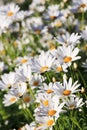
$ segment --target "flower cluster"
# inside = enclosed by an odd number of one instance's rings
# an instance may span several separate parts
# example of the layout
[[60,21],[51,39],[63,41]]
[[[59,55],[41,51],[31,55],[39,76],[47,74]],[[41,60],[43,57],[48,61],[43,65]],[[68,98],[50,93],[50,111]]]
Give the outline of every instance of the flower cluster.
[[[56,0],[51,2],[51,4],[49,0],[33,0],[27,4],[28,1],[24,0],[14,0],[13,2],[9,2],[4,0],[5,1],[1,1],[0,10],[0,73],[0,94],[2,98],[0,110],[4,108],[8,107],[8,111],[12,107],[17,109],[15,115],[21,118],[16,122],[21,122],[17,126],[13,125],[16,124],[12,122],[13,126],[10,125],[11,123],[10,119],[12,114],[8,112],[6,117],[2,119],[8,130],[12,129],[29,130],[58,130],[56,129],[62,130],[63,125],[62,123],[62,127],[59,122],[62,119],[64,122],[64,116],[68,123],[68,124],[72,122],[72,126],[66,126],[66,129],[81,129],[81,126],[79,125],[80,121],[78,121],[72,116],[76,116],[85,122],[86,122],[82,115],[84,113],[87,106],[87,101],[85,92],[87,87],[86,83],[87,61],[87,47],[86,43],[87,39],[86,35],[87,35],[86,15],[87,11],[87,0],[72,0],[70,4],[67,0],[63,0],[59,2]],[[1,129],[3,129],[3,123],[0,124]],[[7,112],[1,112],[1,115]],[[21,116],[24,118],[22,120]],[[81,14],[81,16],[77,15]]]

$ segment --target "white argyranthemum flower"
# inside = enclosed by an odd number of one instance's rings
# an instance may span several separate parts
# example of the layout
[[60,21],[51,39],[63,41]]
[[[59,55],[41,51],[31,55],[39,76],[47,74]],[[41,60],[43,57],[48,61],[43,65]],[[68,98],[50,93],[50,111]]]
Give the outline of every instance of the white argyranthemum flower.
[[38,124],[39,122],[39,125],[36,130],[41,130],[39,129],[44,130],[45,130],[49,128],[53,128],[52,127],[55,123],[54,119],[51,117],[47,116],[43,116],[39,117],[41,116],[36,116],[36,118],[35,119]]
[[79,89],[78,89],[80,85],[79,83],[78,85],[78,81],[74,82],[73,84],[71,76],[67,82],[66,78],[64,74],[63,79],[63,84],[62,84],[59,82],[55,82],[54,85],[54,93],[60,98],[66,98],[71,96],[75,96],[75,93],[79,91],[81,90]]
[[22,66],[18,66],[20,67],[15,69],[16,71],[17,76],[18,80],[24,81],[25,82],[29,82],[31,80],[32,76],[31,66],[28,64],[23,64]]
[[65,47],[67,46],[60,46],[51,54],[54,55],[55,58],[57,58],[60,64],[64,64],[64,63],[68,66],[70,66],[72,62],[77,60],[81,58],[81,57],[76,55],[79,53],[79,49],[77,47],[73,48],[72,46]]
[[82,107],[84,104],[83,99],[78,97],[70,97],[70,99],[67,99],[65,102],[65,107],[69,109],[73,109]]
[[59,63],[61,62],[57,60],[59,59],[55,60],[53,68],[55,71],[56,72],[63,72],[61,71],[65,72],[69,71],[67,70],[68,66],[67,67],[66,63]]
[[36,92],[38,93],[42,93],[46,92],[48,94],[52,94],[54,92],[53,87],[54,83],[50,82],[49,84],[43,83],[43,86],[40,86],[38,91]]
[[76,0],[73,0],[72,3],[71,11],[72,10],[74,12],[85,12],[87,9],[87,0],[78,0],[80,1]]
[[5,74],[1,76],[0,87],[0,89],[4,90],[12,87],[13,83],[14,85],[16,81],[16,73],[14,72],[10,72],[9,74]]
[[55,20],[53,19],[57,18],[61,16],[61,12],[59,10],[59,6],[57,5],[52,5],[48,6],[48,10],[47,8],[45,15],[44,13],[44,18],[47,19]]
[[15,103],[15,101],[16,103],[19,98],[13,95],[9,94],[5,94],[4,97],[3,102],[4,106],[9,106]]
[[35,73],[32,77],[31,81],[30,82],[30,87],[33,89],[37,88],[41,86],[43,81],[46,79],[39,74]]
[[19,97],[23,96],[23,93],[24,95],[27,91],[27,84],[24,82],[20,82],[22,81],[15,83],[10,90],[10,92],[11,94],[17,96],[15,97]]
[[6,18],[7,19],[9,19],[13,21],[14,19],[15,21],[16,16],[19,11],[20,7],[19,9],[19,6],[14,3],[10,3],[10,4],[5,5],[0,8],[0,16],[2,16]]
[[42,21],[41,17],[33,17],[31,18],[26,20],[26,27],[31,31],[32,31],[36,34],[40,34],[44,27],[43,21]]
[[[23,56],[25,57],[17,57],[14,61],[14,62],[17,66],[20,65],[24,64],[28,64],[29,60],[29,57],[27,56]],[[15,42],[14,44],[16,44]]]
[[32,71],[35,72],[39,73],[43,73],[50,70],[53,64],[54,60],[54,59],[50,53],[48,52],[46,52],[42,51],[40,55],[37,57],[36,56],[32,63],[32,67],[31,65],[32,69]]
[[64,34],[60,35],[61,36],[56,39],[58,43],[62,44],[60,45],[70,46],[68,45],[75,46],[78,42],[79,44],[79,41],[81,37],[81,36],[77,34],[79,33],[74,34],[76,33],[72,33],[71,35],[68,33]]
[[42,104],[38,105],[40,106],[35,109],[35,114],[33,115],[38,116],[46,116],[55,117],[55,120],[58,119],[60,113],[64,111],[62,109],[64,105],[64,103],[59,103],[59,100],[57,96],[53,96],[52,98],[51,96],[51,100],[48,105],[49,106],[46,106]]

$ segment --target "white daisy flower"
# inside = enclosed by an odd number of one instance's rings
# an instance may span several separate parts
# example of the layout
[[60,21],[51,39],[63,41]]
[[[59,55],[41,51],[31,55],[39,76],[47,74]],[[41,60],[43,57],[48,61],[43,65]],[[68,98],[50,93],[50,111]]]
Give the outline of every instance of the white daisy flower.
[[19,98],[13,95],[9,94],[5,94],[4,97],[3,102],[4,106],[9,106],[13,104],[18,101]]
[[46,79],[39,74],[35,73],[32,77],[32,78],[30,82],[30,87],[33,89],[41,86],[43,81]]
[[54,85],[54,93],[60,98],[66,98],[71,96],[75,96],[75,93],[79,91],[81,90],[77,88],[81,85],[77,83],[79,82],[77,81],[73,83],[72,84],[72,80],[71,76],[67,82],[66,78],[64,74],[63,79],[63,84],[62,84],[59,82],[55,82]]
[[12,87],[12,85],[16,83],[16,73],[14,72],[10,72],[9,74],[5,74],[1,76],[0,87],[0,89],[4,90]]
[[74,46],[78,43],[79,43],[79,41],[81,37],[81,36],[77,34],[79,33],[74,34],[76,33],[72,33],[71,36],[68,32],[65,34],[59,35],[61,36],[56,39],[58,43],[62,45],[69,46],[69,45]]
[[5,5],[0,8],[0,17],[1,15],[7,19],[9,19],[13,21],[14,19],[15,21],[15,17],[17,13],[18,13],[20,8],[19,7],[19,6],[13,3],[12,3]]
[[15,97],[19,97],[23,96],[23,93],[24,95],[27,91],[27,84],[24,82],[20,82],[22,81],[15,83],[10,90],[10,92],[11,94],[17,96]]
[[43,83],[43,86],[40,86],[38,91],[36,92],[39,93],[44,93],[44,92],[48,94],[52,94],[54,92],[53,87],[54,83],[50,82],[49,84]]
[[74,12],[85,12],[87,9],[87,0],[78,0],[80,1],[76,0],[73,0],[72,3],[71,11],[72,10]]
[[37,130],[41,130],[39,129],[45,130],[49,128],[53,128],[52,127],[55,123],[54,119],[51,117],[47,116],[43,116],[39,117],[41,116],[36,116],[35,120],[36,120],[37,123],[39,123],[39,127],[38,125]]
[[61,46],[56,49],[58,50],[55,50],[55,52],[53,54],[58,60],[60,64],[63,64],[64,63],[68,66],[70,66],[72,62],[77,60],[81,58],[81,57],[76,55],[79,53],[79,49],[77,48],[78,47],[74,48],[71,46],[65,47],[67,46]]
[[63,109],[64,103],[59,103],[59,100],[57,96],[53,96],[52,98],[51,96],[51,102],[49,102],[48,106],[44,106],[43,104],[39,104],[41,105],[35,109],[35,114],[33,115],[38,116],[46,116],[55,117],[55,120],[58,119],[60,113],[63,112],[62,107]]
[[32,76],[31,66],[28,64],[23,64],[22,66],[18,66],[20,67],[15,69],[16,70],[17,78],[17,79],[25,82],[29,82],[31,80]]
[[50,70],[54,61],[54,59],[50,53],[48,52],[44,52],[42,51],[38,58],[36,56],[32,63],[32,67],[31,65],[32,69],[32,71],[35,72],[39,73],[43,73]]
[[67,99],[65,102],[65,107],[68,109],[73,109],[82,107],[84,104],[83,99],[78,97],[70,97],[70,99]]
[[57,18],[61,16],[61,12],[59,10],[59,6],[57,5],[52,5],[48,6],[48,8],[45,14],[44,13],[44,18],[47,19],[55,20],[53,19]]

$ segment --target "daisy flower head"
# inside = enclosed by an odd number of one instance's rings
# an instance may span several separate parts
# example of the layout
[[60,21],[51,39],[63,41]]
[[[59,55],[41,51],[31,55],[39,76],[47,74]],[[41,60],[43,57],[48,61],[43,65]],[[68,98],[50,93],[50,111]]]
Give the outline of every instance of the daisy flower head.
[[30,86],[33,90],[34,89],[41,86],[43,81],[46,79],[41,75],[36,73],[32,76],[32,78],[30,82]]
[[19,109],[24,109],[28,107],[32,104],[33,104],[34,100],[32,96],[30,94],[26,93],[24,93],[22,97],[21,97],[23,102],[19,105]]
[[72,33],[71,36],[68,32],[65,34],[59,35],[61,36],[56,39],[58,43],[62,45],[69,46],[69,45],[74,46],[78,43],[79,43],[79,41],[81,37],[81,36],[77,34],[79,33],[74,34],[76,33]]
[[11,94],[16,96],[17,97],[22,97],[27,91],[27,84],[24,82],[20,82],[22,81],[15,83],[10,90],[10,92]]
[[72,6],[71,11],[76,12],[85,12],[87,9],[87,0],[78,0],[80,1],[76,0],[73,0],[72,2]]
[[16,83],[16,73],[14,72],[9,72],[9,74],[3,74],[1,77],[0,85],[0,89],[4,90],[7,89],[11,88],[12,86],[12,85]]
[[32,73],[31,66],[28,64],[24,64],[15,69],[16,71],[17,77],[16,78],[21,81],[27,82],[31,82],[30,81],[32,77]]
[[81,58],[80,56],[77,56],[79,52],[79,49],[77,47],[73,48],[72,46],[65,47],[67,46],[59,46],[53,55],[57,58],[60,64],[64,64],[64,63],[68,66],[70,66],[72,62],[77,60]]
[[13,21],[14,19],[15,21],[15,17],[19,11],[20,7],[19,9],[19,6],[13,3],[9,3],[11,4],[8,4],[4,6],[3,5],[0,9],[0,15],[4,15],[2,16],[5,17],[7,19],[9,19]]
[[67,72],[68,70],[67,71],[68,65],[67,67],[66,63],[59,63],[61,62],[57,60],[59,59],[55,60],[53,67],[54,70],[56,70],[54,71],[58,73],[63,72]]
[[65,74],[63,77],[63,83],[62,84],[59,82],[55,82],[54,85],[54,92],[61,100],[61,98],[65,98],[66,99],[68,97],[74,96],[75,98],[75,93],[81,90],[79,89],[78,89],[80,85],[79,83],[78,85],[78,81],[74,82],[73,84],[71,76],[67,82],[67,80]]
[[36,121],[39,125],[38,124],[37,130],[41,130],[39,129],[45,130],[49,128],[53,128],[52,127],[55,123],[54,119],[52,117],[46,116],[36,116],[35,121],[36,119]]
[[36,34],[40,34],[44,27],[43,21],[42,21],[41,17],[32,17],[31,19],[27,19],[26,22],[26,26],[28,29]]
[[71,97],[65,101],[65,105],[67,109],[71,109],[71,110],[79,108],[83,106],[84,104],[83,99],[78,97]]
[[31,65],[32,69],[32,71],[35,72],[39,73],[43,73],[50,70],[53,64],[55,58],[53,58],[53,56],[48,52],[41,51],[41,54],[37,57],[39,58],[35,57],[32,63],[32,67]]
[[54,20],[55,18],[59,18],[61,16],[61,12],[59,10],[59,6],[57,5],[51,5],[49,6],[48,7],[48,8],[45,14],[44,13],[44,18],[50,20]]
[[5,94],[4,97],[3,102],[4,106],[9,106],[13,104],[18,101],[19,98],[14,95],[10,94]]
[[54,83],[50,82],[49,84],[43,83],[43,87],[41,86],[38,88],[41,89],[36,92],[38,93],[44,93],[44,92],[48,94],[53,94],[54,91],[53,88]]

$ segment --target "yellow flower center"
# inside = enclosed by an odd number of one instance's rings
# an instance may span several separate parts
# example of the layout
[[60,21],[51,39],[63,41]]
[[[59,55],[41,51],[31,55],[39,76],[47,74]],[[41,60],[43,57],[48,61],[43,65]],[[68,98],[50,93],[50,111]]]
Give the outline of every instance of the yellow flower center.
[[70,109],[74,109],[76,107],[74,105],[70,105],[69,107]]
[[53,125],[54,121],[55,120],[51,119],[47,121],[47,126],[49,127]]
[[59,27],[63,24],[59,21],[55,23],[55,27]]
[[40,69],[41,73],[43,73],[48,70],[48,66],[41,67],[41,71]]
[[49,89],[45,92],[47,92],[49,94],[55,92],[53,90]]
[[11,103],[14,103],[16,101],[16,97],[12,97],[10,100]]
[[54,20],[56,17],[57,16],[50,16],[50,19]]
[[55,50],[55,46],[53,44],[50,48],[50,50]]
[[62,66],[60,66],[55,69],[60,72],[63,70]]
[[85,8],[86,7],[86,3],[85,5],[84,3],[80,5],[80,8]]
[[64,96],[66,96],[70,95],[71,91],[69,90],[64,90],[63,93]]
[[36,34],[40,34],[41,32],[41,30],[36,30],[35,32]]
[[47,100],[43,101],[43,105],[46,106],[50,105],[49,104],[49,102],[50,101]]
[[25,59],[22,59],[21,62],[22,64],[27,62],[29,60]]
[[0,53],[0,55],[5,55],[6,51],[5,53],[5,50],[1,50]]
[[39,84],[39,82],[38,81],[34,81],[33,84],[33,86],[38,86]]
[[13,16],[14,13],[11,11],[10,10],[7,14],[7,16]]
[[56,110],[49,110],[48,113],[49,116],[53,116],[56,112]]
[[22,100],[24,100],[24,102],[29,102],[31,100],[30,97],[26,97]]
[[64,62],[67,63],[71,61],[73,59],[71,57],[67,56],[64,58]]

